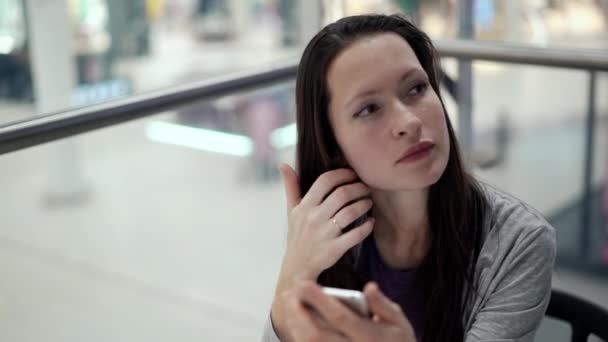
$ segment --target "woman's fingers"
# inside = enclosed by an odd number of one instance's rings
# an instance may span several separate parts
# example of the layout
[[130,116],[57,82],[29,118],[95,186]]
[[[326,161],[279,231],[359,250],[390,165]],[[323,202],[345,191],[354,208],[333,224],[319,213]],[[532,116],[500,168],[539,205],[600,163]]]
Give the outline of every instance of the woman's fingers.
[[319,315],[326,321],[328,326],[333,327],[338,332],[347,336],[359,326],[363,318],[354,312],[344,304],[337,299],[323,293],[319,285],[312,283],[304,283],[298,290],[298,295],[302,301],[318,311]]
[[331,247],[332,251],[338,255],[342,255],[348,250],[361,242],[372,232],[375,221],[375,218],[368,218],[363,224],[339,236],[333,241],[331,243]]
[[362,216],[370,210],[373,204],[372,199],[362,199],[343,208],[332,218],[335,222],[333,229],[335,229],[335,236],[339,235],[343,229],[354,221]]
[[402,324],[407,320],[400,306],[388,298],[381,292],[376,283],[370,282],[365,287],[363,291],[366,297],[370,311],[374,314],[374,321],[384,322],[396,324]]
[[347,340],[336,331],[329,328],[327,324],[320,322],[318,317],[312,312],[310,308],[306,308],[301,294],[292,297],[289,302],[290,310],[290,316],[287,321],[287,325],[294,341],[318,341],[341,342],[347,342]]
[[286,194],[287,206],[288,213],[297,205],[300,203],[301,199],[299,180],[299,178],[297,174],[293,168],[287,164],[282,163],[279,167],[282,177]]
[[288,328],[291,332],[295,340],[301,340],[305,338],[305,334],[309,333],[312,331],[319,330],[320,326],[315,321],[315,319],[309,311],[305,308],[303,303],[298,298],[294,296],[289,301],[287,304],[289,306],[288,311],[291,313],[286,322]]
[[324,217],[332,217],[339,211],[349,203],[364,197],[370,195],[371,191],[368,186],[361,182],[358,182],[340,186],[333,191],[323,202],[320,206],[320,209]]
[[[360,316],[337,299],[323,292],[320,286],[312,281],[305,281],[298,284],[291,295],[297,298],[300,307],[290,313],[297,312],[289,317],[293,320],[300,320],[305,317],[306,321],[294,322],[292,330],[295,334],[296,340],[315,341],[415,341],[415,334],[409,322],[398,306],[383,295],[375,284],[368,284],[364,290],[370,308],[375,315],[374,321]],[[317,312],[324,320],[319,320],[311,312]]]
[[319,205],[330,192],[335,188],[341,185],[357,180],[357,175],[353,170],[344,168],[329,171],[324,173],[316,179],[302,200],[307,206],[311,207]]

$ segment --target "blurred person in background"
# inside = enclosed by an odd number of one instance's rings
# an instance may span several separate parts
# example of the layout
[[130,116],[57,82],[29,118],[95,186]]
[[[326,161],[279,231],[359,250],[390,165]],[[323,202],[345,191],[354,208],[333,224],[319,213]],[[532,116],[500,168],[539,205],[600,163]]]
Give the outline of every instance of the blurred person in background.
[[31,101],[33,99],[32,84],[27,47],[23,46],[17,50],[13,51],[9,54],[0,53],[0,97],[6,97],[10,99]]
[[[365,1],[355,0],[343,0],[339,1],[333,0],[323,0],[323,23],[330,23],[342,17],[372,12],[377,13],[389,13],[397,11],[402,1],[400,0],[369,0]],[[405,6],[409,8],[413,2],[411,1],[404,1]]]
[[[549,301],[556,245],[554,228],[534,209],[517,199],[477,180],[464,166],[454,131],[440,94],[438,56],[428,36],[401,16],[361,15],[342,19],[325,27],[310,42],[303,53],[296,82],[296,118],[298,134],[296,153],[297,174],[289,165],[281,165],[287,200],[288,238],[271,310],[263,341],[471,341],[533,341]],[[319,286],[363,290],[372,317],[361,317],[335,298],[324,293]]]
[[523,10],[531,30],[531,34],[530,38],[533,43],[540,45],[546,45],[548,42],[548,34],[544,18],[544,12],[547,6],[547,0],[529,0],[524,2],[524,8]]
[[79,84],[89,84],[98,82],[104,79],[108,73],[105,55],[109,49],[111,44],[111,37],[108,28],[108,3],[104,0],[69,0],[68,5],[70,13],[74,43],[74,52],[76,56],[78,81]]
[[172,0],[164,2],[164,20],[169,30],[171,31],[190,30],[191,18],[197,14],[198,5],[199,5],[197,0]]
[[240,111],[243,117],[246,129],[253,142],[252,160],[254,167],[254,173],[258,181],[265,182],[277,179],[279,175],[276,167],[277,157],[277,150],[273,145],[271,139],[271,133],[280,126],[283,117],[283,113],[275,94],[269,91],[264,92],[257,92],[245,100]]
[[146,8],[147,14],[151,21],[155,22],[156,21],[163,15],[165,3],[165,0],[146,0]]
[[608,28],[608,0],[598,0],[604,16],[605,26],[606,27]]
[[282,21],[282,26],[281,30],[282,34],[282,38],[281,38],[283,46],[291,46],[295,45],[299,41],[297,36],[298,32],[298,24],[296,15],[297,13],[297,2],[294,0],[279,0],[279,11]]
[[403,13],[407,14],[407,16],[411,18],[413,22],[419,25],[420,25],[420,19],[421,21],[420,14],[420,0],[398,0],[398,3]]
[[31,100],[33,96],[30,69],[28,58],[27,33],[23,4],[18,0],[0,0],[0,97],[6,97],[11,99],[24,100]]
[[235,31],[234,24],[232,20],[232,15],[229,10],[227,1],[215,0],[198,0],[197,5],[197,18],[195,23],[195,27],[197,34],[204,39],[209,40],[226,40],[233,37]]

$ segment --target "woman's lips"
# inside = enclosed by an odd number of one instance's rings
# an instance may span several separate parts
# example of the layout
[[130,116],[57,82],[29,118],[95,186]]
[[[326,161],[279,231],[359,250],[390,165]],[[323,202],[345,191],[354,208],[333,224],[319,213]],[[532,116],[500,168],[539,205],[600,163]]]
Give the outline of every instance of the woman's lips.
[[428,156],[432,151],[435,146],[432,142],[421,142],[406,150],[404,153],[398,160],[397,163],[407,163],[419,160],[424,158]]

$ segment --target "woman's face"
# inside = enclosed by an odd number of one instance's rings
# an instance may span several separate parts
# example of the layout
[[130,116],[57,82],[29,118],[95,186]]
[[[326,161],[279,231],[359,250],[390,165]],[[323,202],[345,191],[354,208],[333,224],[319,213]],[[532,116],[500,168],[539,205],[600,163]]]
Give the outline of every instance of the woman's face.
[[408,43],[395,33],[381,33],[360,38],[339,54],[328,69],[327,79],[330,95],[329,118],[337,141],[347,161],[364,183],[377,190],[394,191],[423,189],[438,181],[447,164],[450,147],[444,112],[438,96],[430,85],[427,75]]

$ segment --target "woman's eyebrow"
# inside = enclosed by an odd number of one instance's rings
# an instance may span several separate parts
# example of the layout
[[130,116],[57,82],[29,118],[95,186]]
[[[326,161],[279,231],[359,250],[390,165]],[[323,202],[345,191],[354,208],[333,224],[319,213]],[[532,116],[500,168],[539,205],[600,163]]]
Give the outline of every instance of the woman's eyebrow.
[[[370,89],[357,93],[353,96],[345,103],[345,107],[350,107],[354,101],[355,102],[358,98],[365,97],[371,95],[372,95],[378,92],[376,89]],[[422,72],[419,68],[415,67],[408,69],[401,77],[399,81],[402,82],[408,79],[414,75]]]
[[421,69],[416,67],[410,69],[404,73],[400,80],[401,82],[406,80],[418,74],[423,75],[426,73]]
[[350,99],[347,103],[346,101],[345,107],[350,107],[352,103],[356,101],[358,98],[363,97],[369,96],[374,94],[378,92],[377,90],[368,90],[357,94],[350,98]]

